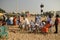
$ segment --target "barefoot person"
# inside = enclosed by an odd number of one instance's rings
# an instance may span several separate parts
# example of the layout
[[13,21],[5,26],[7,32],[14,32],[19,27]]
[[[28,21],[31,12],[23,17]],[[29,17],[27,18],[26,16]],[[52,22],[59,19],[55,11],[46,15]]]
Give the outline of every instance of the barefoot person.
[[55,24],[55,32],[53,33],[58,33],[58,24],[59,20],[58,19],[59,15],[56,15]]

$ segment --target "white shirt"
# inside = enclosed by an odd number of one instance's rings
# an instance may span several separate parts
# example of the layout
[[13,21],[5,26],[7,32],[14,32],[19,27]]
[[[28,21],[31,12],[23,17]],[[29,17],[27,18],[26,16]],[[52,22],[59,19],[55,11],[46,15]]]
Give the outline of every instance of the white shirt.
[[28,19],[26,18],[25,17],[25,22],[26,24],[30,24]]
[[11,22],[12,25],[13,23],[13,17],[9,17],[11,18],[9,19]]

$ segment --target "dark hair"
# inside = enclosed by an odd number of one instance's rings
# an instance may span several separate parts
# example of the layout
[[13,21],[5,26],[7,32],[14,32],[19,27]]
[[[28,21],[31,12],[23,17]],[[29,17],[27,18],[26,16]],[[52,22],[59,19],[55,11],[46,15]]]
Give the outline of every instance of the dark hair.
[[59,17],[58,13],[56,16],[57,17]]
[[2,25],[6,25],[6,22],[2,22]]
[[49,16],[50,19],[51,17],[51,15],[47,15]]

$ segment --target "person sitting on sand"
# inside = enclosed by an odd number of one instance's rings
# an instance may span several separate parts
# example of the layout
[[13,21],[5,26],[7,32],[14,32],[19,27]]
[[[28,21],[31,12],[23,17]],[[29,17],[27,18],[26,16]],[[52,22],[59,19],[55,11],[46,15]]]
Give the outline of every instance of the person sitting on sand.
[[41,32],[46,33],[48,33],[48,31],[51,25],[49,21],[47,21],[43,28],[42,27]]
[[39,29],[43,28],[46,23],[46,21],[42,20],[44,21],[40,22],[39,28],[41,28]]
[[6,39],[8,38],[8,34],[7,29],[8,29],[5,25],[5,21],[4,24],[1,18],[0,21],[0,37],[3,37],[3,39],[7,38]]

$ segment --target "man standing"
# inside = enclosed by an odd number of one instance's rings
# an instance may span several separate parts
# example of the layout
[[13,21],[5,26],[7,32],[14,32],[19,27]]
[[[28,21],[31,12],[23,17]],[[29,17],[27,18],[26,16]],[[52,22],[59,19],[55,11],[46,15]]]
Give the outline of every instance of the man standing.
[[25,27],[27,31],[29,28],[30,23],[27,17],[22,18],[24,19]]
[[59,15],[56,15],[55,24],[55,30],[57,30],[53,33],[58,33],[58,24],[59,20],[58,19]]

